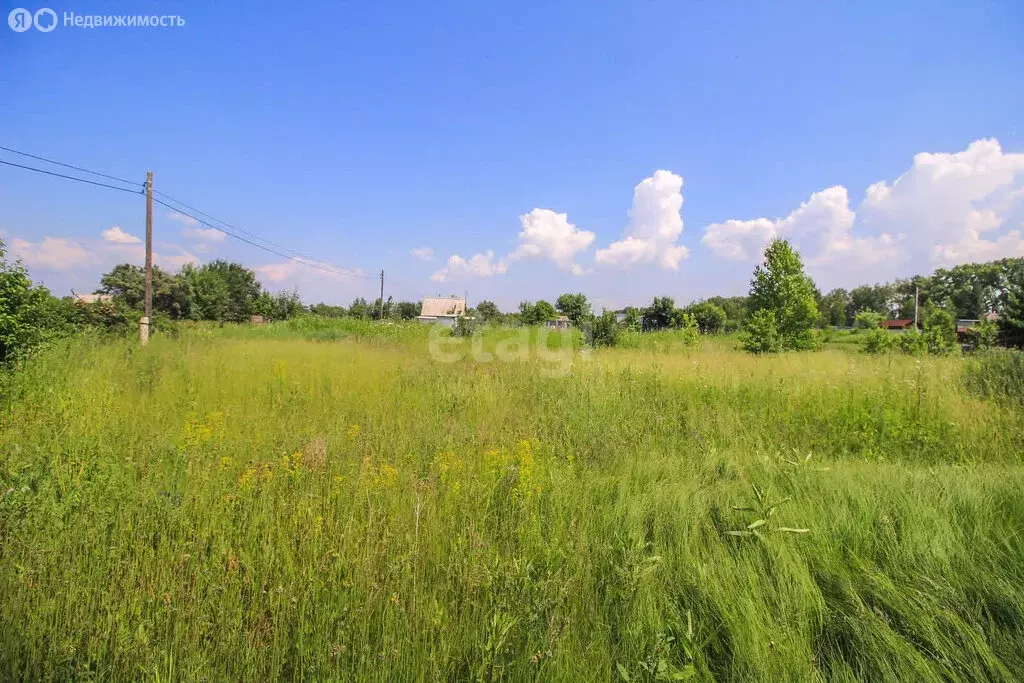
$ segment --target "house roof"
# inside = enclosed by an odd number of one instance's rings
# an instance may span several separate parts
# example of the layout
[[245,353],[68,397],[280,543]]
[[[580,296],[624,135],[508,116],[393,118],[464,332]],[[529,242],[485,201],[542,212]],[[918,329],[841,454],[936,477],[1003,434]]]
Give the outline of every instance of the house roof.
[[462,298],[452,297],[428,297],[423,299],[420,317],[444,317],[465,315],[466,311],[466,300]]
[[894,328],[907,327],[913,323],[913,319],[891,319],[883,322],[882,325],[883,328]]
[[86,303],[109,302],[113,300],[113,296],[108,294],[80,294],[72,292],[72,295],[75,300],[82,303]]

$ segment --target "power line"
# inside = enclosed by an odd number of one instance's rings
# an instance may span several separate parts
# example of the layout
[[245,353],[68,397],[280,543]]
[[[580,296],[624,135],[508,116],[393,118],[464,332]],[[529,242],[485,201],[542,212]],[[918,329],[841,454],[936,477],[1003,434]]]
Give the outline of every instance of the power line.
[[[258,248],[281,257],[336,275],[360,279],[376,279],[375,277],[346,272],[325,266],[310,257],[221,220],[167,194],[157,191],[156,193],[171,201],[230,229],[223,228],[201,219],[157,198],[152,200],[203,225]],[[136,194],[145,194],[145,183],[139,190],[126,188],[6,161],[0,160],[0,164],[100,187]],[[130,185],[137,185],[132,181],[82,167],[31,154],[0,145],[0,149],[33,159],[124,183]],[[268,247],[251,240],[258,240],[277,247],[291,255]],[[232,231],[232,230],[250,236],[250,240]]]
[[[198,214],[216,222],[228,228],[249,236],[249,237],[274,246],[303,259],[315,260],[307,256],[273,241],[261,237],[200,210],[186,203],[160,191],[154,190],[154,194],[159,195],[176,204],[178,204]],[[175,208],[174,211],[182,212]]]
[[99,182],[58,173],[37,168],[0,160],[0,164],[37,172],[56,177],[75,181],[92,185],[135,194],[140,194],[144,192],[144,188],[140,190],[131,189],[107,184]]
[[376,277],[345,272],[324,266],[306,257],[295,257],[270,248],[252,241],[246,238],[224,229],[188,213],[181,211],[176,207],[155,197],[153,201],[173,210],[196,221],[196,222],[258,248],[290,260],[337,275],[361,279],[376,279]]
[[37,160],[90,174],[131,185],[140,185],[140,183],[95,171],[85,168],[20,151],[15,149],[0,145],[0,150],[6,151]]

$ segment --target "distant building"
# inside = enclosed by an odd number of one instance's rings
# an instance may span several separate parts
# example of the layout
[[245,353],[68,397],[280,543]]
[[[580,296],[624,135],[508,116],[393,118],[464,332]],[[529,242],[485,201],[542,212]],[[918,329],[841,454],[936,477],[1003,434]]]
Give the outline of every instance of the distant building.
[[113,296],[108,294],[79,294],[72,291],[72,297],[75,302],[84,304],[105,303],[113,302]]
[[421,314],[416,318],[419,322],[452,326],[459,317],[466,315],[467,310],[466,299],[458,297],[426,297],[422,303]]
[[545,321],[546,326],[551,329],[568,329],[571,324],[570,319],[564,315],[560,315],[553,319]]
[[883,321],[882,325],[882,329],[899,330],[911,329],[914,325],[913,319],[892,319]]

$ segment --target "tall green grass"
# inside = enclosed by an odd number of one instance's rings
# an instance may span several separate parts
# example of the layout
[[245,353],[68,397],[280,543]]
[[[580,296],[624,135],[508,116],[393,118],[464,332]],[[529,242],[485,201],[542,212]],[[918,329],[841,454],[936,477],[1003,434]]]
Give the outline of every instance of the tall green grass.
[[543,359],[517,362],[440,361],[429,352],[429,329],[351,329],[329,344],[309,322],[273,326],[195,330],[139,348],[131,343],[69,342],[31,361],[12,381],[0,431],[0,677],[7,679],[198,680],[738,680],[1017,680],[1024,665],[1023,411],[964,389],[959,358],[879,358],[834,351],[760,358],[709,343],[701,350],[623,349],[576,354],[563,373],[551,373]]

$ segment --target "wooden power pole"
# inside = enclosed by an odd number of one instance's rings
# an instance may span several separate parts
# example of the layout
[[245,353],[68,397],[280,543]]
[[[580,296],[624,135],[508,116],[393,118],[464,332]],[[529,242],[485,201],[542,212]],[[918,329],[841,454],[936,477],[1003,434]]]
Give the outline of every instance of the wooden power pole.
[[384,315],[384,271],[382,268],[380,275],[380,280],[381,284],[380,289],[380,302],[379,319],[383,321]]
[[145,252],[145,284],[144,307],[144,317],[140,324],[140,340],[143,345],[148,343],[149,334],[152,317],[152,242],[153,233],[152,229],[153,207],[153,174],[150,170],[147,174],[146,185],[146,229]]

